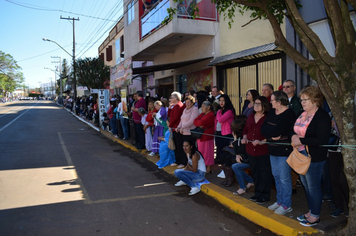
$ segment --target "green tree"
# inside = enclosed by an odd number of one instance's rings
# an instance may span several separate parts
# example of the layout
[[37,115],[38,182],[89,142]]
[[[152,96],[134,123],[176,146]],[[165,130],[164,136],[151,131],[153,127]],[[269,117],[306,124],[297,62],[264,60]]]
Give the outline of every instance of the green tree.
[[67,80],[69,75],[70,75],[70,69],[67,63],[67,60],[64,58],[62,62],[61,69],[60,77],[57,81],[56,92],[58,94],[60,94],[60,81],[62,78],[62,90],[63,92],[63,88]]
[[110,67],[105,65],[103,61],[98,58],[83,58],[85,59],[80,59],[76,60],[76,65],[77,81],[78,85],[80,85],[88,87],[88,89],[92,88],[93,89],[103,89],[110,85]]
[[[356,9],[356,0],[324,0],[319,2],[324,6],[327,17],[330,32],[333,37],[335,48],[335,56],[331,56],[316,33],[309,27],[303,19],[298,9],[301,6],[294,0],[212,0],[216,5],[219,12],[231,23],[236,12],[242,13],[249,12],[253,20],[258,19],[264,19],[268,20],[273,29],[275,37],[275,44],[279,46],[287,55],[317,82],[322,92],[329,104],[338,126],[343,144],[348,145],[356,145],[356,108],[355,104],[356,96],[356,50],[355,29],[352,23],[349,7]],[[356,231],[356,189],[356,149],[347,148],[343,148],[342,152],[345,166],[344,170],[347,178],[350,191],[349,218],[347,226],[338,233],[345,235],[353,235]],[[287,40],[281,28],[281,24],[286,17],[313,58],[307,58],[295,49]]]
[[21,71],[21,68],[10,54],[5,54],[4,52],[0,51],[0,92],[1,90],[3,96],[5,96],[7,92],[13,92],[17,86],[18,87],[25,80]]

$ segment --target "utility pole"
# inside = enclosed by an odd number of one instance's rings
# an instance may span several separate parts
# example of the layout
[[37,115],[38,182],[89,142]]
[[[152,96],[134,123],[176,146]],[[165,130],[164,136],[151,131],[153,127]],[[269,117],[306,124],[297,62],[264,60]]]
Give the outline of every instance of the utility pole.
[[79,16],[78,18],[70,17],[65,18],[61,16],[60,15],[60,19],[69,20],[73,21],[72,22],[73,28],[73,56],[72,54],[73,60],[73,71],[74,75],[73,76],[74,92],[74,99],[75,101],[77,96],[76,81],[76,74],[75,57],[75,21],[78,20],[79,22]]
[[[60,88],[60,96],[61,98],[63,93],[62,88],[62,76],[61,72],[62,74],[61,67],[61,62],[62,64],[61,59],[61,57],[55,56],[51,56],[51,58],[55,58],[60,60],[58,61],[52,61],[52,63],[59,63],[59,72]],[[57,72],[57,68],[56,66],[56,70]]]

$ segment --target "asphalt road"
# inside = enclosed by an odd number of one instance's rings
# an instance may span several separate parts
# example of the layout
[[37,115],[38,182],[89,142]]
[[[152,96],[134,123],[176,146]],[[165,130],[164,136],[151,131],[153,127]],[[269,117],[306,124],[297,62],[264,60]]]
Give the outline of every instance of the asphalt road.
[[148,161],[143,157],[109,140],[98,132],[78,120],[65,110],[50,101],[20,101],[0,105],[0,235],[12,236],[23,235],[48,235],[52,236],[73,235],[195,235],[275,235],[233,213],[201,192],[194,196],[188,196],[189,188],[172,186],[177,180]]

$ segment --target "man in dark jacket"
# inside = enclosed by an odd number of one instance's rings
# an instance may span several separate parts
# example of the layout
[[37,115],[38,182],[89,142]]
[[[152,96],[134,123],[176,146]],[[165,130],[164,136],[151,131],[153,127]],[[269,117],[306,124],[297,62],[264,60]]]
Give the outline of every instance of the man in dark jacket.
[[297,115],[302,109],[302,107],[299,100],[300,100],[298,96],[295,93],[296,89],[294,81],[287,79],[289,80],[285,80],[283,84],[283,90],[288,96],[289,101],[290,103],[289,108],[291,108]]

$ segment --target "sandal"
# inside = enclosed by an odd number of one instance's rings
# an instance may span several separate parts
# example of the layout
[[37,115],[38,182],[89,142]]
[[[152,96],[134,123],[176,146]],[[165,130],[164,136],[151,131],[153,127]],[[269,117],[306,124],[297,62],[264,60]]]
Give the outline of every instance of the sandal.
[[241,195],[246,193],[246,190],[239,188],[241,189],[239,189],[235,192],[233,192],[233,195]]

